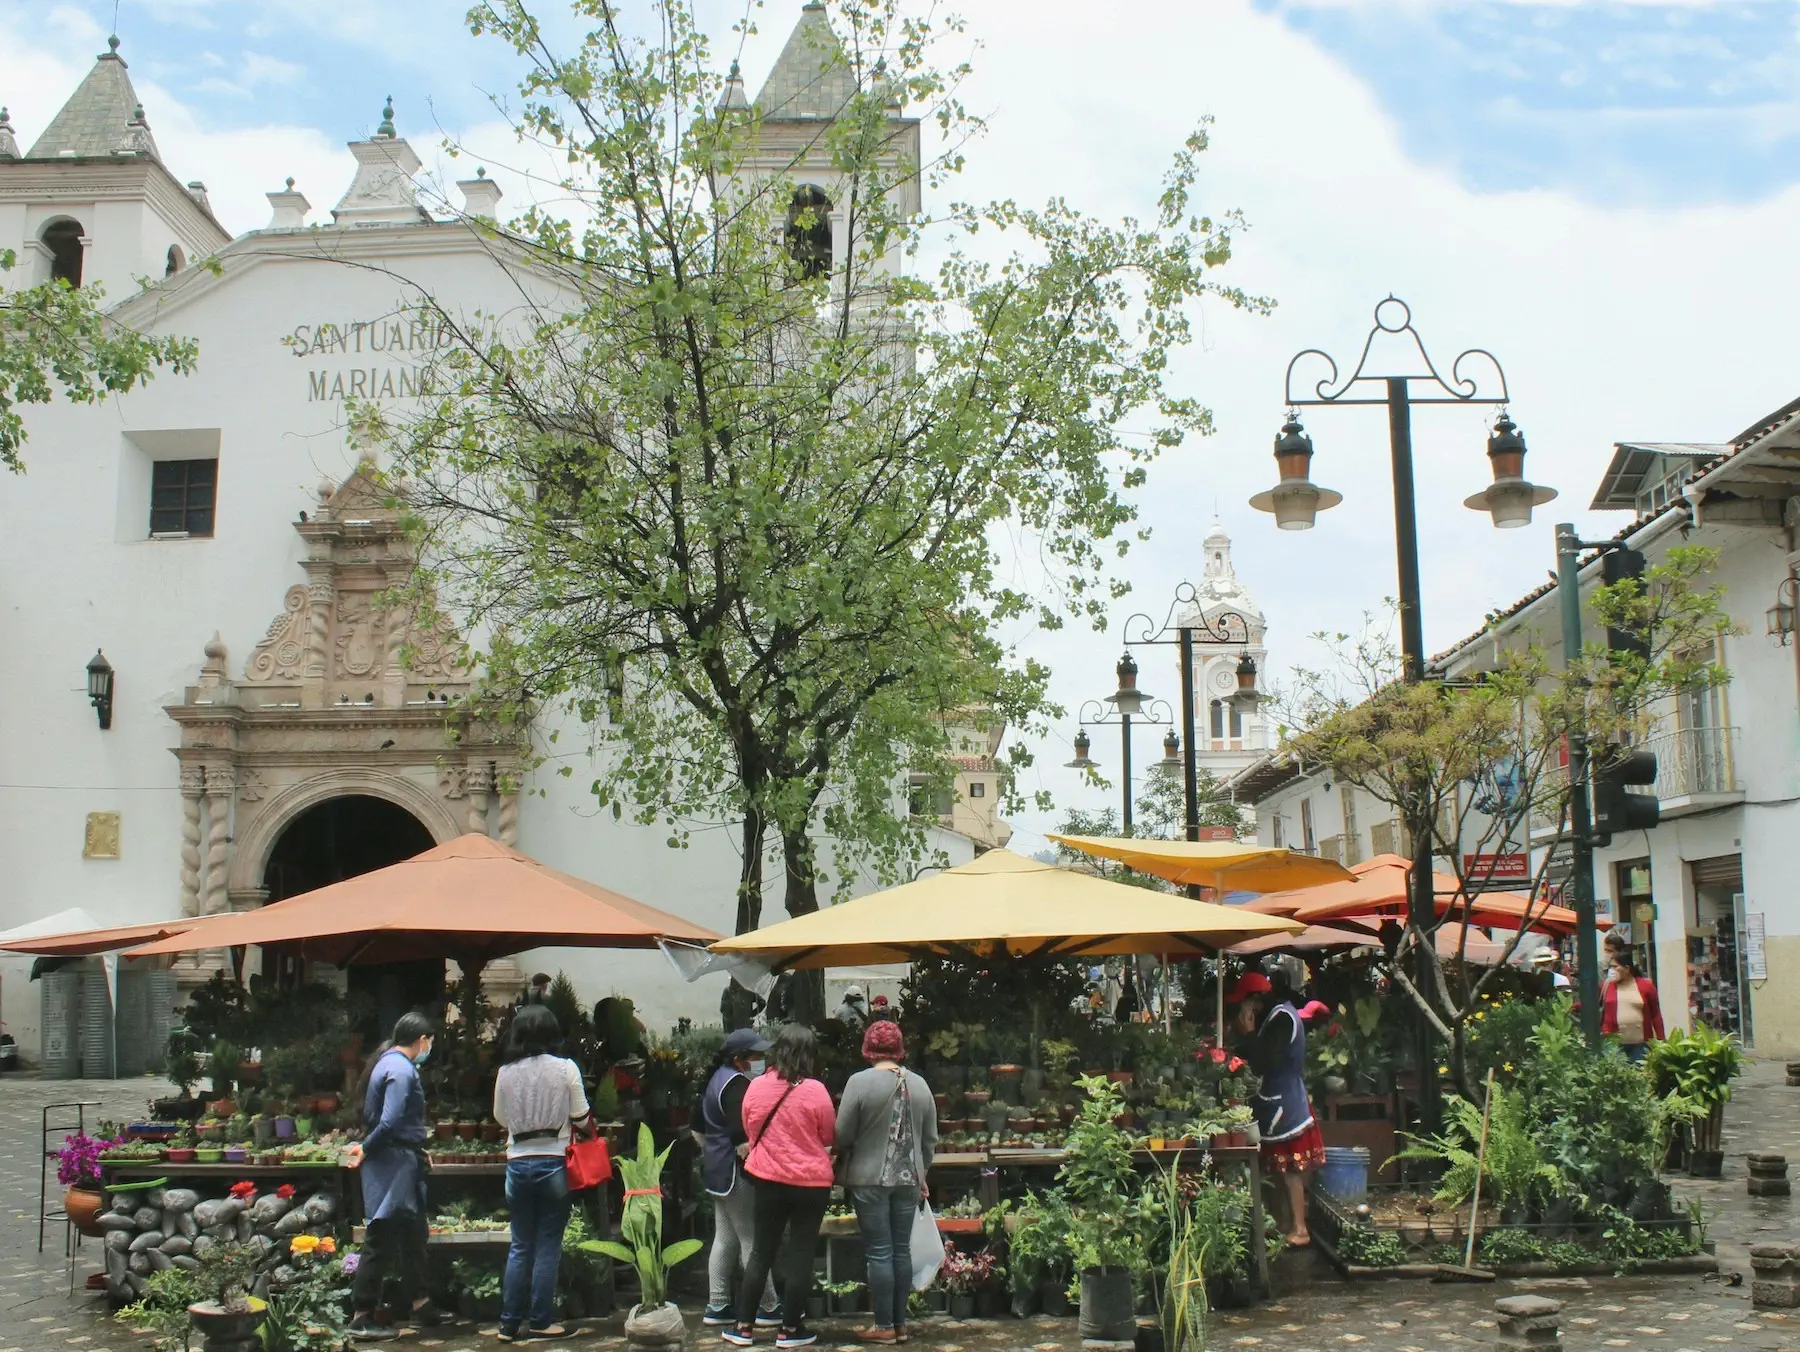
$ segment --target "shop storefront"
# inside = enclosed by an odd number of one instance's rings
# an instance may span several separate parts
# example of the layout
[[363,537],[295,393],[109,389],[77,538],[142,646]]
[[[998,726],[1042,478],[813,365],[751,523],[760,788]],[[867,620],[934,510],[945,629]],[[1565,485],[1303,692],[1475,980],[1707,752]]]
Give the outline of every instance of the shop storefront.
[[1747,1043],[1753,1042],[1753,1023],[1748,995],[1749,983],[1745,970],[1743,873],[1741,854],[1689,861],[1693,900],[1685,918],[1689,1018],[1703,1021],[1718,1030],[1737,1034]]

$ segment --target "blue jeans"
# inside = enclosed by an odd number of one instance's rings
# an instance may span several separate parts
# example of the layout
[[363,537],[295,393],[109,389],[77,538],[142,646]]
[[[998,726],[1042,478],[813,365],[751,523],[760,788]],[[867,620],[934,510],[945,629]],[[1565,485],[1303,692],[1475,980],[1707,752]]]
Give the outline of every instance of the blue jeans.
[[1634,1065],[1643,1065],[1647,1059],[1648,1043],[1638,1043],[1636,1044],[1621,1044],[1621,1049],[1626,1059]]
[[882,1329],[902,1329],[907,1325],[908,1299],[912,1290],[911,1235],[921,1196],[918,1186],[904,1187],[852,1187],[849,1191],[855,1209],[866,1254],[870,1294],[875,1326]]
[[500,1325],[505,1332],[516,1333],[529,1315],[529,1326],[542,1329],[556,1323],[556,1284],[559,1271],[562,1239],[572,1207],[562,1154],[518,1157],[508,1161],[505,1189],[511,1216],[511,1244],[506,1265]]

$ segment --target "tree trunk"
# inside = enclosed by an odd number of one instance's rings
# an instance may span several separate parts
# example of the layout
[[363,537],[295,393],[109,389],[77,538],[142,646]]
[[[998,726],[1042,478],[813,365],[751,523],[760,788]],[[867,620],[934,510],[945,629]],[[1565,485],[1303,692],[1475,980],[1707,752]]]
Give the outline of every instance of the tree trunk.
[[[790,917],[797,917],[813,913],[819,910],[814,843],[805,828],[795,831],[783,830],[782,837],[786,883],[785,906]],[[812,1026],[826,1017],[823,974],[817,970],[796,972],[792,1018],[794,1022]]]
[[[753,803],[747,808],[741,831],[742,864],[738,889],[735,934],[749,933],[760,926],[763,894],[764,853],[768,825],[766,816],[760,807]],[[731,978],[721,996],[720,1010],[724,1028],[730,1030],[750,1026],[759,1010],[759,1001],[753,993]]]

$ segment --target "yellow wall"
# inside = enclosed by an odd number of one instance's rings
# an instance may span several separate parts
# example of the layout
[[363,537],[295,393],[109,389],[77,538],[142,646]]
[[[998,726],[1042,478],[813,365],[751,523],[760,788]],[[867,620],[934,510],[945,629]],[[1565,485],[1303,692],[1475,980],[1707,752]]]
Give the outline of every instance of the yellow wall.
[[1768,935],[1765,941],[1768,980],[1751,983],[1750,999],[1757,1055],[1769,1057],[1800,1057],[1800,935]]

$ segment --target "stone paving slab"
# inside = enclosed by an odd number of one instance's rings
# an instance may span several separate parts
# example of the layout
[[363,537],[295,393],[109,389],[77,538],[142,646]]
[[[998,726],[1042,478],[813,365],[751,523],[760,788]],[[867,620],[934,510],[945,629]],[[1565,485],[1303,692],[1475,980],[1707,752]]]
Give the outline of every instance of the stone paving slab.
[[[1324,1283],[1247,1311],[1219,1312],[1209,1328],[1207,1347],[1214,1352],[1485,1352],[1495,1340],[1494,1299],[1531,1291],[1563,1301],[1564,1346],[1571,1352],[1637,1348],[1645,1352],[1709,1352],[1722,1348],[1800,1352],[1800,1311],[1755,1311],[1749,1302],[1748,1247],[1769,1240],[1800,1241],[1790,1198],[1748,1198],[1743,1157],[1749,1150],[1786,1153],[1800,1174],[1800,1089],[1786,1089],[1779,1064],[1755,1063],[1733,1099],[1726,1127],[1727,1178],[1716,1182],[1680,1181],[1678,1194],[1702,1199],[1721,1261],[1721,1278],[1545,1279],[1477,1285],[1385,1281],[1360,1284]],[[0,1352],[135,1352],[146,1343],[108,1317],[104,1300],[80,1291],[71,1299],[59,1240],[53,1234],[42,1257],[36,1252],[36,1140],[41,1104],[71,1098],[101,1099],[101,1116],[124,1117],[167,1088],[156,1082],[55,1082],[10,1076],[0,1082],[0,1288]],[[908,1346],[923,1352],[1079,1352],[1074,1320],[981,1321],[925,1320]],[[441,1352],[496,1352],[503,1346],[472,1323],[403,1336],[390,1347]],[[587,1352],[624,1347],[619,1316],[586,1328],[568,1344]],[[848,1322],[822,1324],[820,1348],[855,1348]],[[98,1247],[90,1242],[77,1253],[77,1284],[97,1267]],[[690,1316],[690,1348],[725,1347]]]

